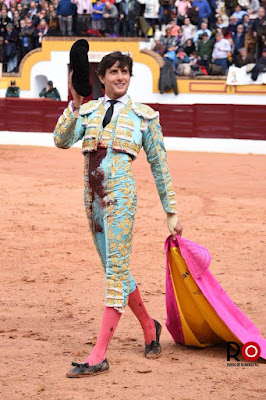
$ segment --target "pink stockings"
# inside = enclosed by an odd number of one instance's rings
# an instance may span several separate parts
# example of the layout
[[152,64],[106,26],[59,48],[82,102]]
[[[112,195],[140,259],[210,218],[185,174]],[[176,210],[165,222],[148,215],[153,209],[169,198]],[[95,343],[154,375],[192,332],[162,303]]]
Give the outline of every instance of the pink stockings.
[[[84,360],[84,363],[89,363],[89,365],[94,365],[99,363],[103,361],[106,357],[106,352],[113,335],[121,316],[121,314],[113,308],[105,306],[103,316],[102,322],[99,334],[97,340],[96,344],[89,356]],[[151,341],[156,339],[156,334],[154,322],[152,318],[149,315],[142,301],[138,287],[137,287],[134,292],[129,295],[128,305],[132,311],[138,319],[142,327],[144,333],[145,343],[147,344],[151,343]]]

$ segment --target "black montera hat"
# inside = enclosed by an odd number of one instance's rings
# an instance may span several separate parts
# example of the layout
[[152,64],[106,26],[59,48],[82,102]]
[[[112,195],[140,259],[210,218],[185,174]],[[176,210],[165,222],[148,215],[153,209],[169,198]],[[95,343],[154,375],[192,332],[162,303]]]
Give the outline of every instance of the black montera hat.
[[72,46],[70,52],[70,67],[73,71],[72,82],[74,88],[78,94],[82,96],[87,97],[91,94],[92,88],[89,81],[90,79],[90,72],[88,56],[89,46],[88,42],[84,39],[78,39]]

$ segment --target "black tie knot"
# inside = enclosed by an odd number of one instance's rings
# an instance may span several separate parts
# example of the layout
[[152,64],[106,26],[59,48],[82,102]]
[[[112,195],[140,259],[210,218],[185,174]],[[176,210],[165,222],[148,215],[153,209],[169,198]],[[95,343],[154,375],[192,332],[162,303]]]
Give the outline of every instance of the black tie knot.
[[111,104],[110,105],[106,112],[105,116],[103,120],[103,128],[110,122],[113,114],[114,106],[118,101],[119,100],[109,100],[107,101]]

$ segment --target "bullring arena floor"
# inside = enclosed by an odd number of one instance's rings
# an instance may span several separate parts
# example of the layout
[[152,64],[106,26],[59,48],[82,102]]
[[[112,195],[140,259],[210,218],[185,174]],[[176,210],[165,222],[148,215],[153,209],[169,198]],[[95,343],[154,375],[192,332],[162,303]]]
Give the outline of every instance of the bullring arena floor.
[[[83,400],[87,399],[146,400],[246,400],[266,398],[264,362],[252,367],[227,367],[225,346],[201,350],[177,346],[164,326],[162,334],[163,354],[158,360],[148,360],[143,357],[143,339],[140,327],[129,309],[122,318],[108,352],[111,368],[109,374],[85,379],[73,380],[64,378],[72,360],[81,362],[91,349],[97,335],[104,303],[104,277],[99,259],[90,236],[83,206],[83,161],[79,149],[61,150],[54,148],[0,145],[1,173],[0,182],[1,250],[0,339],[1,378],[0,387],[1,399],[16,400]],[[183,236],[207,247],[212,256],[211,271],[234,301],[259,328],[266,337],[265,212],[265,155],[242,155],[168,151],[168,161],[179,204],[180,218],[184,227]],[[133,165],[138,189],[138,210],[136,215],[131,263],[131,271],[138,283],[151,315],[164,323],[166,318],[165,303],[165,256],[163,246],[168,233],[163,212],[145,155],[143,151]]]

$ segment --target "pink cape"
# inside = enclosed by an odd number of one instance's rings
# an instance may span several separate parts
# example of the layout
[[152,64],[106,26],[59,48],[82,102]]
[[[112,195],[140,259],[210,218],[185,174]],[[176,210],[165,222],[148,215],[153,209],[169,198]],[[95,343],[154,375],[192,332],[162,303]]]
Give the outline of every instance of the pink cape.
[[259,330],[245,315],[230,298],[208,269],[211,259],[210,255],[207,249],[202,246],[176,235],[177,242],[174,241],[170,235],[165,241],[166,261],[166,300],[167,318],[166,325],[173,338],[176,343],[185,344],[181,321],[169,269],[169,258],[168,256],[170,247],[179,247],[182,256],[185,261],[189,271],[202,293],[214,309],[218,315],[236,337],[244,344],[251,341],[255,342],[260,345],[261,353],[260,357],[266,359],[266,341],[262,336]]

